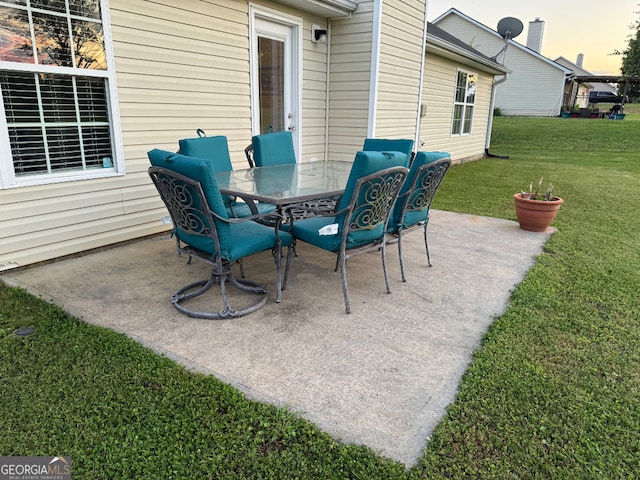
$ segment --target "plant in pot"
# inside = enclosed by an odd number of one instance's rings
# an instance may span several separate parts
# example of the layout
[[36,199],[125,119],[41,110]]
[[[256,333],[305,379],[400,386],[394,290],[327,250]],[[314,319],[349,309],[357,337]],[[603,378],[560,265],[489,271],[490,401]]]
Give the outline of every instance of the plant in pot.
[[536,190],[533,192],[533,181],[530,185],[529,192],[522,192],[514,194],[516,213],[517,218],[522,229],[536,232],[545,232],[555,217],[558,210],[563,203],[563,199],[553,195],[553,185],[549,184],[548,189],[543,193],[539,193],[542,186],[543,176],[538,183]]

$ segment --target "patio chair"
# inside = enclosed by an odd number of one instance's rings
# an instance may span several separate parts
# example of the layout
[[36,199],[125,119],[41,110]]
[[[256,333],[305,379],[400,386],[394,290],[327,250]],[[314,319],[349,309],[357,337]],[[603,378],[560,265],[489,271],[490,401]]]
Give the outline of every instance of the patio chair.
[[252,136],[253,156],[253,160],[256,167],[260,167],[272,165],[291,164],[296,164],[296,159],[292,135],[291,131],[276,132]]
[[245,155],[250,168],[254,168],[255,167],[255,163],[253,159],[253,144],[249,144],[244,150]]
[[317,216],[300,220],[292,219],[291,228],[295,241],[300,240],[320,248],[337,254],[335,271],[340,269],[345,308],[347,313],[351,312],[346,273],[346,260],[356,254],[375,249],[381,249],[383,269],[387,292],[391,294],[387,274],[385,252],[385,232],[391,209],[408,171],[405,166],[406,155],[398,152],[361,152],[356,155],[344,193],[334,211],[328,213],[320,209],[315,209],[297,205],[295,210],[306,209],[313,211]]
[[[291,257],[291,247],[288,252],[283,283],[281,280],[281,267],[282,245],[290,247],[292,243],[292,235],[253,221],[263,217],[229,218],[221,195],[216,182],[211,161],[155,149],[147,153],[152,165],[149,169],[149,174],[169,212],[173,222],[178,254],[184,253],[200,260],[213,267],[209,278],[189,284],[178,290],[171,300],[177,310],[191,317],[210,319],[220,319],[240,317],[256,310],[266,303],[268,293],[266,287],[242,278],[237,280],[232,274],[231,267],[235,263],[251,255],[268,250],[272,251],[276,267],[276,302],[281,302],[281,290],[285,289]],[[212,312],[191,309],[184,303],[205,293],[217,282],[221,287],[222,309]],[[257,299],[248,306],[234,308],[230,305],[226,289],[227,282],[236,289],[256,295]]]
[[423,227],[425,247],[429,266],[431,266],[427,237],[427,228],[431,203],[441,182],[451,163],[450,154],[446,152],[417,152],[406,180],[400,192],[389,221],[388,232],[398,244],[402,281],[406,283],[402,246],[402,238],[404,234],[418,228]]
[[409,168],[414,157],[413,148],[414,141],[411,139],[388,139],[366,138],[363,147],[363,151],[377,151],[381,152],[386,151],[397,151],[407,155],[407,162],[406,167]]
[[[179,139],[179,153],[188,156],[209,160],[215,173],[228,172],[233,170],[226,136],[207,136],[202,129],[197,129],[198,137],[196,138]],[[250,201],[237,201],[237,199],[224,195],[222,197],[228,212],[229,216],[239,218],[248,217],[254,215],[263,214],[275,211],[275,206],[264,203],[257,203]]]

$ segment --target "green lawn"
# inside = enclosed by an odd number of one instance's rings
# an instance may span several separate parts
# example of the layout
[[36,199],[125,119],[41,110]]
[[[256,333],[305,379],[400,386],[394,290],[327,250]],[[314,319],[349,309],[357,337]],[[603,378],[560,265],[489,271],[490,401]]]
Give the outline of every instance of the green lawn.
[[[511,195],[543,177],[565,201],[553,225],[559,228],[526,278],[514,291],[507,311],[493,323],[463,380],[457,400],[435,432],[418,466],[406,472],[403,465],[375,456],[368,448],[339,444],[307,422],[277,408],[245,400],[240,393],[210,377],[192,373],[120,335],[67,317],[61,310],[14,288],[0,287],[0,455],[72,455],[74,479],[152,478],[156,479],[255,478],[446,478],[635,479],[640,477],[640,207],[640,114],[627,109],[626,120],[495,118],[491,152],[511,158],[489,159],[452,167],[443,183],[433,208],[515,219]],[[18,326],[36,325],[37,334],[21,339],[11,334]]]

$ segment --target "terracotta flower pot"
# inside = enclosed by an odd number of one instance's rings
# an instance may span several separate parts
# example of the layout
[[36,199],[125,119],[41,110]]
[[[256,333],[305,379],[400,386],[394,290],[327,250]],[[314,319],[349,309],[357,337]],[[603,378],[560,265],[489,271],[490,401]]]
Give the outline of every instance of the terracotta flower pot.
[[563,203],[563,199],[559,197],[553,197],[553,200],[549,201],[534,200],[523,198],[521,192],[513,195],[515,201],[516,215],[522,229],[537,232],[545,232],[554,219],[558,210]]

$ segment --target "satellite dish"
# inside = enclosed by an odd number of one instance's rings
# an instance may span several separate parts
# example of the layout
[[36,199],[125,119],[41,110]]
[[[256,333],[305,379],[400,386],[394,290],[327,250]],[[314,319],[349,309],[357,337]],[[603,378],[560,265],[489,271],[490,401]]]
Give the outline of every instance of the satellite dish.
[[516,37],[522,33],[523,29],[523,23],[519,19],[512,17],[506,17],[501,19],[498,23],[497,28],[498,33],[506,40],[511,39]]

